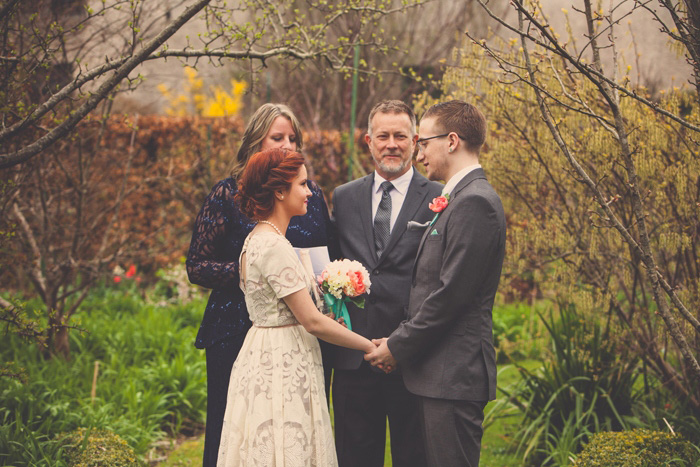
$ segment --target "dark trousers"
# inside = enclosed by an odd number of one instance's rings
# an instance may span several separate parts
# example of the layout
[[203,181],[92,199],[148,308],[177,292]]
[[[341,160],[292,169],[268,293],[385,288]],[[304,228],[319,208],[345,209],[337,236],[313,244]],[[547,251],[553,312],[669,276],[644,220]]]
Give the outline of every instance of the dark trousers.
[[215,467],[216,465],[227,398],[229,382],[233,364],[245,339],[246,331],[236,336],[216,343],[206,349],[207,385],[207,411],[203,463],[203,467]]
[[373,371],[367,362],[363,362],[358,370],[334,370],[333,383],[333,399],[336,446],[340,467],[382,467],[384,463],[386,436],[386,421],[388,417],[391,443],[392,464],[397,467],[422,467],[426,465],[425,454],[421,440],[421,434],[418,398],[407,391],[400,375],[393,373],[388,375]]
[[483,430],[482,426],[486,401],[468,401],[436,399],[420,397],[421,416],[423,424],[423,438],[429,467],[478,467]]

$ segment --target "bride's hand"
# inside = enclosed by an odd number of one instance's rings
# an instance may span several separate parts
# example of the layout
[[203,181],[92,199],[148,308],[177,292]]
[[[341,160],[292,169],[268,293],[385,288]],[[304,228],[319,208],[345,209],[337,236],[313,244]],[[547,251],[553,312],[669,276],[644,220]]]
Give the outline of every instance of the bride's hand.
[[389,373],[397,368],[397,362],[391,353],[387,344],[388,338],[383,338],[381,339],[373,339],[372,342],[376,347],[374,350],[365,354],[364,359],[373,365],[381,369],[386,373]]

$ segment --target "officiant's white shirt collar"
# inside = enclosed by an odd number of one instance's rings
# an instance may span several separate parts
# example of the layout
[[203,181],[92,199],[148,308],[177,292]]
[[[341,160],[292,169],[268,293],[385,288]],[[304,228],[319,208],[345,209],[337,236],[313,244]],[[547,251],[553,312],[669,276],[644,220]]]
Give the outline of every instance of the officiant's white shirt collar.
[[474,165],[468,166],[461,170],[451,177],[449,181],[445,185],[442,191],[442,195],[449,194],[453,191],[457,184],[467,175],[472,171],[482,167],[479,163]]
[[[394,188],[401,196],[405,197],[412,179],[414,169],[412,165],[406,173],[391,181]],[[373,193],[376,194],[380,191],[380,186],[386,179],[384,178],[375,171],[374,181],[373,188]]]

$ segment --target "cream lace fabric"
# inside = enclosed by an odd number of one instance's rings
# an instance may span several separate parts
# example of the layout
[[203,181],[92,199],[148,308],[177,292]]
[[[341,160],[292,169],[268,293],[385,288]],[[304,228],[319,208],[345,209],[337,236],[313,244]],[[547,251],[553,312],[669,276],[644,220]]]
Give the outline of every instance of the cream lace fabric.
[[304,330],[281,298],[309,286],[309,281],[293,249],[286,239],[274,233],[261,232],[248,236],[242,250],[246,255],[246,281],[240,285],[246,296],[246,304],[254,326],[248,332],[232,371],[217,466],[263,466],[267,467],[336,466],[337,462],[328,410],[326,403],[320,349],[317,339]]

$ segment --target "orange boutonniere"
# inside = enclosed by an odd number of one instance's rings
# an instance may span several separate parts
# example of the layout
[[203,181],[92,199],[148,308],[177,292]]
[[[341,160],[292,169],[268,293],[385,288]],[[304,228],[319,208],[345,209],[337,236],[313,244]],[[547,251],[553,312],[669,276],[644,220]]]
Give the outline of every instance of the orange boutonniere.
[[434,198],[430,204],[429,202],[429,209],[434,212],[439,213],[443,211],[447,206],[449,202],[449,195],[445,195]]
[[448,206],[450,197],[449,194],[446,194],[441,196],[434,198],[428,207],[432,211],[436,213],[435,217],[432,220],[429,225],[430,227],[435,223],[439,216],[442,211]]

